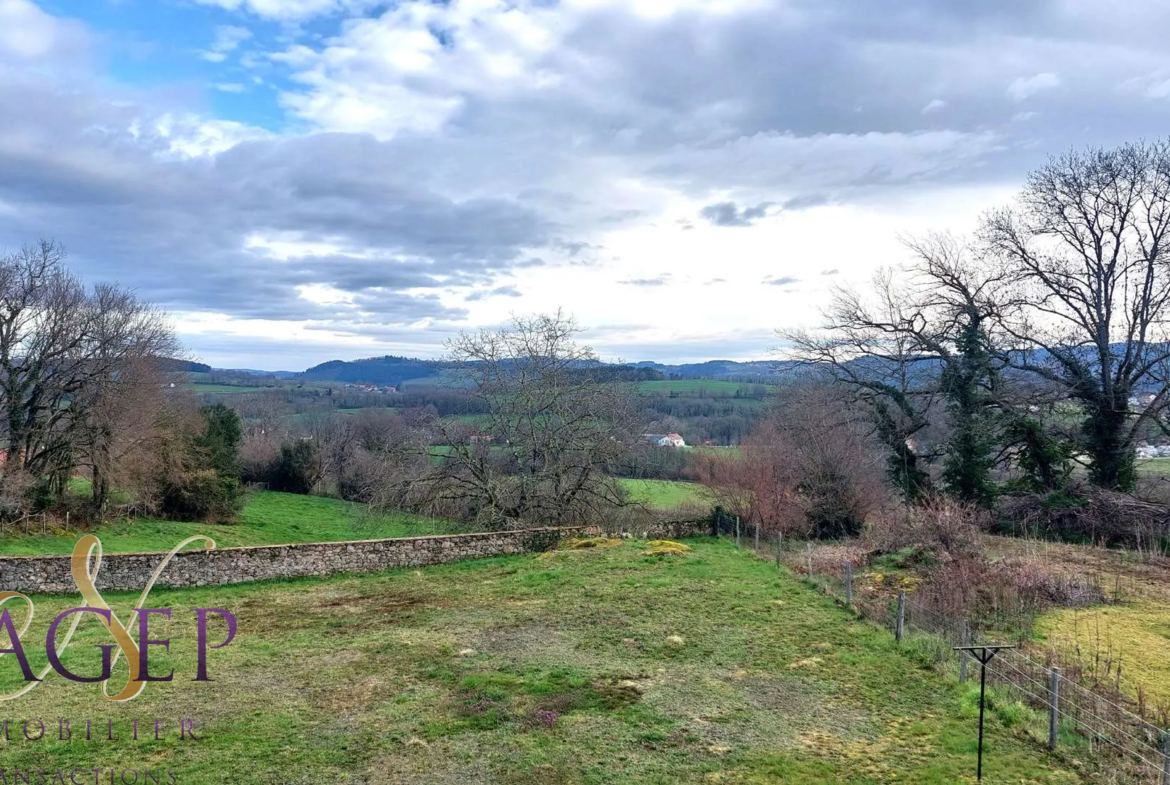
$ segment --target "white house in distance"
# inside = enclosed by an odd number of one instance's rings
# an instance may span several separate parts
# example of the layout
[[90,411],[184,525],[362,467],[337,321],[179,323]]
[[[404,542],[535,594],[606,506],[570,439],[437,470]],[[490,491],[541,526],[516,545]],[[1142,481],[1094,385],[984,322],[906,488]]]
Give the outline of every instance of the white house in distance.
[[677,432],[664,435],[658,434],[646,434],[642,437],[647,441],[661,447],[684,448],[687,446],[683,438]]

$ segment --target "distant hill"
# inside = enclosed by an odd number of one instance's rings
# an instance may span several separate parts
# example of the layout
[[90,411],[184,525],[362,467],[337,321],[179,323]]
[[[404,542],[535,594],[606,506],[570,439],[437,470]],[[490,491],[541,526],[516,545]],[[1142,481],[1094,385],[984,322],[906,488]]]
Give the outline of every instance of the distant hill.
[[636,362],[634,367],[654,369],[662,373],[666,378],[687,379],[714,379],[775,381],[781,376],[792,370],[795,364],[787,361],[750,361],[744,362],[725,360],[712,360],[699,363],[669,365],[651,361]]
[[299,377],[305,380],[330,381],[400,386],[408,380],[424,378],[438,374],[447,365],[441,362],[400,357],[388,355],[351,361],[334,360],[323,363],[308,369]]
[[186,360],[171,358],[159,358],[161,370],[168,372],[183,372],[206,373],[211,371],[211,367],[205,364]]

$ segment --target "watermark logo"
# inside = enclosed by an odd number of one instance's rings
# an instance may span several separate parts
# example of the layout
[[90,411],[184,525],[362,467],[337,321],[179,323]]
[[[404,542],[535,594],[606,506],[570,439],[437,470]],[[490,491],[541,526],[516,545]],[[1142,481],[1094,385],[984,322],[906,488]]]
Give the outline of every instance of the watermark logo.
[[[155,570],[138,599],[131,616],[132,623],[136,616],[138,637],[137,643],[95,588],[102,557],[101,542],[92,534],[79,539],[71,555],[71,574],[86,605],[64,610],[50,624],[45,642],[45,649],[49,664],[37,675],[30,666],[22,642],[34,616],[34,605],[31,599],[22,593],[11,591],[0,592],[0,645],[7,643],[7,648],[0,648],[0,659],[11,654],[17,661],[27,684],[12,694],[0,695],[0,701],[12,700],[32,690],[53,671],[71,681],[83,683],[100,683],[103,696],[112,701],[127,701],[139,696],[148,682],[173,681],[175,672],[164,675],[151,675],[149,669],[149,652],[152,646],[170,650],[169,639],[156,640],[150,639],[149,624],[151,615],[155,614],[171,618],[171,608],[144,608],[149,593],[163,570],[179,551],[192,542],[203,541],[207,550],[216,548],[213,540],[200,536],[188,538],[169,552]],[[97,616],[115,643],[95,645],[102,653],[102,669],[98,675],[83,676],[72,672],[61,663],[61,656],[68,647],[81,621],[86,614]],[[237,625],[234,615],[224,609],[196,608],[197,638],[197,667],[194,681],[212,681],[208,674],[208,651],[225,647],[236,637]],[[126,685],[114,694],[110,693],[109,685],[114,667],[123,654],[127,660],[129,675]],[[218,616],[226,623],[227,631],[223,642],[208,645],[208,622],[210,616]],[[16,598],[24,601],[27,611],[25,621],[18,632],[5,603]],[[60,627],[68,621],[65,635],[60,636]]]

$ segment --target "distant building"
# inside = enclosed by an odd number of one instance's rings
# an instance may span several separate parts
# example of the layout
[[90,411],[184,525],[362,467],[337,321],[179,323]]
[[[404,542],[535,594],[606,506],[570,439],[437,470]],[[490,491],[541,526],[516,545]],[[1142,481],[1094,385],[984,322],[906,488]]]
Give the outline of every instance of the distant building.
[[657,445],[663,447],[670,447],[679,448],[686,447],[686,443],[680,435],[676,433],[670,433],[658,439]]

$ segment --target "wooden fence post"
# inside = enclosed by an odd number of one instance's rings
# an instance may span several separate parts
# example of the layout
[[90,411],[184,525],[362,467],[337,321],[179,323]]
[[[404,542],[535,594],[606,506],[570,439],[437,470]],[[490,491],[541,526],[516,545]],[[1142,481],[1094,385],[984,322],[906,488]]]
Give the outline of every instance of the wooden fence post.
[[813,574],[812,545],[810,542],[806,544],[807,569],[806,571],[809,578],[811,578]]
[[899,591],[897,599],[897,610],[895,634],[897,643],[903,641],[904,630],[905,608],[906,596],[904,591]]
[[65,517],[65,530],[67,534],[69,530],[70,511],[67,510]]
[[776,535],[776,564],[778,568],[781,566],[781,560],[783,544],[783,535],[782,531],[778,529]]
[[1059,721],[1059,691],[1060,675],[1059,668],[1054,667],[1050,669],[1049,680],[1049,697],[1048,701],[1049,717],[1049,734],[1048,745],[1050,750],[1056,750]]
[[760,545],[760,528],[758,522],[754,524],[754,534],[755,544],[754,549],[757,554],[759,553]]
[[852,566],[850,561],[845,561],[845,602],[848,607],[852,607]]
[[736,515],[736,549],[740,548],[741,544],[741,540],[740,517]]

